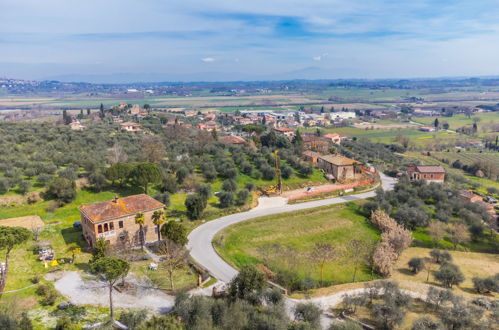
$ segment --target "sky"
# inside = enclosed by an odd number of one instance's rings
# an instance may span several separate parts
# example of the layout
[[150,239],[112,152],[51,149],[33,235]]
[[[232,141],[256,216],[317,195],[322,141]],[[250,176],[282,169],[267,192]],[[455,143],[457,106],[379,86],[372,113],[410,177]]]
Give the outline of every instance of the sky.
[[239,80],[316,78],[397,78],[499,75],[499,0],[414,0],[410,1],[348,0],[133,0],[0,0],[0,76],[25,79],[42,79],[53,78],[90,80],[109,79],[118,81],[133,80]]

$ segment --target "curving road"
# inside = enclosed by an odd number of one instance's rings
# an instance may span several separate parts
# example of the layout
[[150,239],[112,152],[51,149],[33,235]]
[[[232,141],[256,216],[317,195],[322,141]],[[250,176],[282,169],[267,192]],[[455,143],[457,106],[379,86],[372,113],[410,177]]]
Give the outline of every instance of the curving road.
[[[264,216],[306,209],[335,204],[372,197],[376,194],[373,191],[363,193],[315,201],[289,205],[284,203],[282,198],[275,198],[277,206],[268,205],[268,202],[265,208],[259,207],[255,208],[249,211],[225,216],[208,222],[198,227],[189,234],[187,247],[190,251],[190,255],[201,265],[210,272],[210,274],[219,280],[226,283],[230,282],[232,278],[237,275],[237,271],[217,254],[212,244],[215,235],[220,231],[233,224],[259,217]],[[381,173],[380,174],[383,190],[392,190],[396,180]],[[274,198],[267,199],[270,200]]]

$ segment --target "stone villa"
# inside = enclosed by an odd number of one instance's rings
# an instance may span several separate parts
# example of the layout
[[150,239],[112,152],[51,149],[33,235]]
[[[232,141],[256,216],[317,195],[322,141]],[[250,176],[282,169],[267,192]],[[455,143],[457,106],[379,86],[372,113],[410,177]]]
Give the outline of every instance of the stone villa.
[[361,173],[361,169],[357,165],[361,165],[356,160],[345,157],[338,154],[332,155],[327,155],[319,157],[317,161],[317,165],[319,169],[326,173],[326,177],[340,181],[346,180],[355,179],[357,175]]
[[117,197],[110,201],[99,202],[87,205],[82,205],[80,208],[82,229],[84,237],[90,247],[93,247],[98,238],[103,237],[112,245],[119,244],[120,240],[124,242],[128,240],[131,245],[140,245],[139,225],[135,224],[135,215],[140,212],[144,214],[145,222],[143,227],[145,242],[152,242],[157,240],[156,226],[152,222],[151,217],[154,211],[161,210],[166,206],[152,197],[144,194],[140,194],[121,198]]
[[411,180],[425,180],[429,182],[443,183],[445,179],[445,171],[442,166],[438,165],[410,165],[407,169],[407,174]]

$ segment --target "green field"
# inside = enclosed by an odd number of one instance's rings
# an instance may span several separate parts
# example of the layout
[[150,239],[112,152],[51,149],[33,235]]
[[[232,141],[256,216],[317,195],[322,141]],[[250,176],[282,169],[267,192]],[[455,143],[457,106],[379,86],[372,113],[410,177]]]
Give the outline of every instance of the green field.
[[487,113],[481,113],[473,114],[469,119],[465,114],[461,114],[455,115],[451,117],[421,117],[413,118],[414,121],[420,123],[427,125],[433,126],[435,119],[438,118],[440,123],[447,122],[450,129],[454,130],[463,126],[468,125],[472,125],[475,119],[479,120],[477,124],[480,132],[480,124],[486,124],[499,123],[499,113],[495,112],[491,112]]
[[[416,147],[424,147],[432,143],[449,143],[454,140],[460,140],[462,141],[470,138],[450,132],[422,132],[415,128],[391,129],[379,129],[369,130],[353,127],[342,127],[340,128],[326,128],[321,130],[325,134],[333,132],[346,135],[350,137],[363,138],[367,138],[373,142],[388,143],[386,144],[397,143],[395,139],[399,136],[407,137]],[[316,132],[316,127],[303,130],[306,132]]]
[[[342,252],[338,260],[327,262],[324,269],[324,282],[330,285],[348,282],[352,281],[353,271],[353,263],[347,252],[343,250],[349,241],[356,239],[372,243],[379,240],[379,233],[359,211],[359,203],[349,203],[342,205],[337,205],[295,212],[263,217],[234,225],[219,233],[214,240],[214,244],[217,250],[224,259],[238,268],[250,264],[264,264],[274,272],[291,271],[302,279],[309,278],[320,281],[320,269],[308,256],[314,247],[315,243],[328,243]],[[357,281],[363,281],[371,279],[370,269],[364,264],[357,273]],[[267,249],[276,244],[281,245],[281,252],[276,253],[274,249]]]
[[448,159],[451,165],[455,160],[460,160],[463,164],[470,165],[477,161],[489,161],[494,163],[499,164],[499,152],[484,152],[482,153],[469,151],[461,152],[449,151],[451,152],[432,152],[431,155],[439,159]]

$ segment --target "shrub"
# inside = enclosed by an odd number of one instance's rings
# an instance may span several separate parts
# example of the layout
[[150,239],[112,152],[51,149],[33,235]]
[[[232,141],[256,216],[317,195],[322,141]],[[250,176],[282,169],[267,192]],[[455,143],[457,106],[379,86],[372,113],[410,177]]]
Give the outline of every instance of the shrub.
[[138,329],[140,325],[144,323],[144,322],[147,317],[147,311],[145,310],[137,310],[139,311],[132,310],[128,310],[122,313],[121,313],[118,319],[121,323],[125,324],[128,328],[129,329]]
[[228,179],[223,181],[222,188],[220,188],[224,191],[229,192],[235,192],[237,189],[237,184],[235,180],[232,179]]
[[327,330],[362,330],[363,328],[360,324],[353,321],[347,320],[343,321],[334,321]]
[[178,188],[178,186],[176,178],[172,175],[168,175],[162,178],[161,191],[166,192],[170,192],[168,193],[173,194],[177,192]]
[[237,196],[237,204],[239,205],[243,205],[247,202],[249,195],[249,191],[246,189],[242,189],[238,191]]
[[480,293],[499,292],[499,274],[495,274],[497,275],[483,278],[474,277],[472,280],[475,288],[478,293]]
[[423,317],[414,321],[413,326],[412,324],[411,330],[444,330],[443,326],[440,322],[433,319],[429,317]]
[[411,269],[413,273],[417,274],[418,273],[424,268],[424,260],[425,259],[416,257],[409,260],[408,265]]
[[281,174],[283,179],[287,179],[290,178],[293,172],[293,170],[288,166],[282,166],[281,169]]
[[197,192],[203,199],[207,201],[210,198],[211,194],[211,186],[208,184],[204,184],[206,185],[201,185],[197,188]]
[[0,194],[4,194],[4,193],[8,192],[11,187],[10,181],[7,179],[0,179]]
[[51,182],[48,187],[45,193],[44,198],[51,199],[55,199],[64,203],[68,203],[72,201],[76,196],[76,186],[75,182],[68,179],[64,177],[58,177]]
[[300,303],[295,306],[294,315],[296,320],[308,323],[312,328],[320,328],[320,319],[322,312],[320,308],[313,303]]
[[234,203],[234,195],[232,192],[228,191],[223,191],[218,194],[219,201],[220,203],[220,207],[225,208],[227,208],[233,205]]
[[446,263],[441,266],[439,270],[435,272],[435,279],[441,282],[445,287],[452,288],[453,285],[457,285],[461,283],[466,279],[456,264]]
[[247,191],[252,191],[256,189],[256,187],[254,183],[253,182],[249,182],[245,184],[245,189],[249,190]]
[[167,207],[170,206],[170,194],[168,192],[165,192],[157,194],[154,198],[167,206]]
[[203,211],[206,206],[206,201],[198,194],[190,194],[192,195],[188,195],[185,202],[185,206],[187,210],[187,215],[189,219],[194,220],[200,219],[202,215]]
[[41,296],[42,296],[40,303],[45,306],[50,306],[54,305],[55,302],[59,295],[57,291],[56,291],[54,287],[48,284],[39,284],[36,290],[36,293]]
[[434,249],[430,251],[430,255],[435,263],[442,264],[453,261],[452,260],[452,257],[450,253],[447,251],[443,251],[438,249]]

